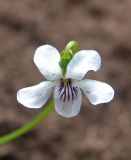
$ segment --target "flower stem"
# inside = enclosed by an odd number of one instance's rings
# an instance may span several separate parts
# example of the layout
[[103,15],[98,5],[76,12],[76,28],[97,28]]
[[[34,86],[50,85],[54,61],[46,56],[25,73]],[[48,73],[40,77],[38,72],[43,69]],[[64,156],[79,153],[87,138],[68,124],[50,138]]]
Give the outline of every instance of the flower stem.
[[59,63],[59,64],[61,68],[63,77],[65,77],[66,73],[67,67],[69,63],[73,57],[78,51],[78,43],[75,41],[71,41],[66,45],[65,49],[61,52],[61,59]]
[[75,41],[70,41],[66,46],[65,51],[67,55],[68,53],[69,55],[70,51],[72,51],[73,55],[78,52],[78,43]]
[[54,101],[51,101],[49,105],[34,119],[30,122],[24,126],[19,129],[17,129],[17,130],[10,133],[1,137],[0,138],[0,145],[6,144],[7,143],[13,140],[15,140],[15,139],[24,135],[27,133],[39,124],[43,119],[47,117],[50,112],[54,109]]

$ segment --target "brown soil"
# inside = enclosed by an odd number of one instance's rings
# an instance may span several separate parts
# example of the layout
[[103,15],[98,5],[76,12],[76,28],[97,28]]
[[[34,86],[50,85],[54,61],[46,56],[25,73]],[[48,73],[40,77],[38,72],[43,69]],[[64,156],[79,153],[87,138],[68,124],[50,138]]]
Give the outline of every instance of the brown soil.
[[43,80],[43,76],[37,70],[33,62],[33,56],[36,48],[43,44],[50,44],[61,50],[64,48],[67,42],[73,39],[79,42],[80,49],[96,49],[101,53],[102,59],[102,69],[96,73],[92,72],[86,75],[91,78],[106,82],[112,85],[116,92],[114,100],[110,103],[101,105],[97,107],[92,106],[84,96],[83,103],[80,114],[77,117],[69,119],[63,118],[54,112],[50,114],[48,118],[35,129],[23,137],[6,145],[0,147],[0,160],[87,160],[131,160],[131,154],[131,74],[131,0],[112,0],[108,1],[102,0],[42,0],[24,0],[20,1],[16,0],[0,0],[0,135],[10,132],[28,122],[41,111],[28,109],[20,105],[16,100],[16,92],[21,88],[33,85]]

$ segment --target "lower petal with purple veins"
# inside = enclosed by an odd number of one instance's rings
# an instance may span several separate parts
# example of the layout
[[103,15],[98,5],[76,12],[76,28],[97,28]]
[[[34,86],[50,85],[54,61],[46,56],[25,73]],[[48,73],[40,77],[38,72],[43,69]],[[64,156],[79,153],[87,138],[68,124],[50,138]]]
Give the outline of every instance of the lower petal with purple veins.
[[73,85],[72,81],[71,79],[67,79],[65,80],[61,79],[57,84],[55,88],[54,94],[55,104],[55,108],[57,113],[65,117],[72,117],[76,116],[79,112],[80,110],[81,102],[82,98],[81,91],[80,89],[74,86]]

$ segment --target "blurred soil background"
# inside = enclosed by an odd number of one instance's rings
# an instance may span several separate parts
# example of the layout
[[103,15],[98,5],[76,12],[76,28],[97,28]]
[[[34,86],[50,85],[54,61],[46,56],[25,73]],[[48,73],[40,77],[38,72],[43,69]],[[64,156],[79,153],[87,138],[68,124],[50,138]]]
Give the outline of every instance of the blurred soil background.
[[116,92],[114,100],[110,103],[97,106],[92,106],[84,95],[81,111],[77,117],[69,119],[64,118],[58,115],[55,111],[51,113],[48,118],[32,131],[23,137],[3,146],[0,146],[0,160],[131,160],[131,0],[111,0],[107,1],[103,0],[24,0],[0,0],[0,135],[8,133],[20,127],[28,122],[38,114],[42,109],[36,110],[26,108],[16,102],[16,92],[21,88],[34,85],[44,80],[44,78],[33,63],[33,58],[35,50],[38,46],[45,44],[51,44],[61,51],[70,40],[75,40],[79,43],[80,49],[94,49],[101,53],[102,61],[102,68],[97,72],[88,72],[87,77],[109,83],[114,88]]

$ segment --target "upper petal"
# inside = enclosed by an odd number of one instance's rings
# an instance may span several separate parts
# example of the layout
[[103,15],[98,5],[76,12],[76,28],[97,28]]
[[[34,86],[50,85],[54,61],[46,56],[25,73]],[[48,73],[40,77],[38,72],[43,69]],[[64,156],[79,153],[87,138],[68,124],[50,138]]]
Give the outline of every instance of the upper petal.
[[66,77],[69,78],[80,80],[83,79],[83,78],[88,71],[91,70],[97,71],[100,67],[101,63],[101,59],[99,53],[93,50],[82,50],[75,54],[73,58],[70,62],[67,67],[67,70]]
[[55,105],[55,109],[58,114],[64,117],[72,117],[76,116],[79,112],[80,110],[82,97],[81,92],[81,90],[77,88],[74,89],[72,85],[69,86],[65,88],[66,87],[61,88],[61,84],[59,83],[58,83],[55,88],[54,95]]
[[21,89],[17,92],[17,98],[18,102],[25,106],[25,107],[32,108],[40,108],[46,103],[48,99],[51,94],[54,87],[54,83],[47,81],[43,82],[42,82],[37,85]]
[[91,103],[95,105],[103,103],[106,103],[112,100],[114,96],[114,92],[113,88],[109,85],[105,83],[94,80],[92,80],[86,79],[88,80],[83,80],[75,83],[76,86],[80,87],[88,98]]
[[48,45],[42,45],[44,46],[40,46],[36,51],[34,57],[34,62],[39,69],[41,73],[45,76],[46,79],[51,80],[59,79],[61,76],[61,69],[59,65],[60,57],[60,55],[57,49],[52,46]]

